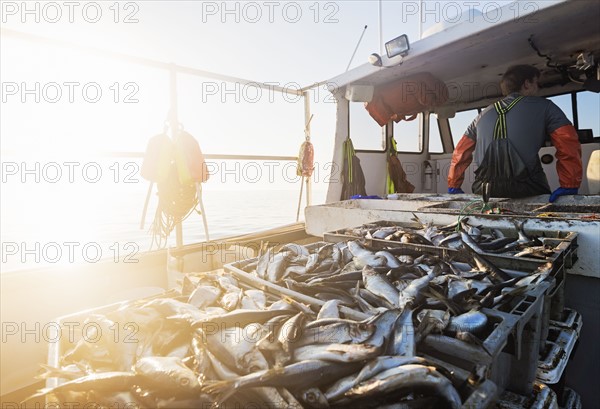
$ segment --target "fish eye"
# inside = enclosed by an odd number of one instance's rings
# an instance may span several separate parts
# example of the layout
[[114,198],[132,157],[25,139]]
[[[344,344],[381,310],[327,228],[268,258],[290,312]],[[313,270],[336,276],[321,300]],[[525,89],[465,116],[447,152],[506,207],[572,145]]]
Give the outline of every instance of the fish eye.
[[186,386],[190,383],[190,380],[186,378],[182,378],[180,381],[181,385]]

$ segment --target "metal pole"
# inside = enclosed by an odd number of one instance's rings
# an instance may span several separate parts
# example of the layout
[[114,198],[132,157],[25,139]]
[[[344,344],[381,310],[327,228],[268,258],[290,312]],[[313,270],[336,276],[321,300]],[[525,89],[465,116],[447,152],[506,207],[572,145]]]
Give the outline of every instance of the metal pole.
[[[174,142],[179,128],[178,114],[177,91],[177,73],[176,66],[173,64],[170,70],[170,108],[169,117],[170,137]],[[178,220],[176,224],[176,247],[180,249],[183,245],[183,233],[181,220]]]
[[206,242],[210,241],[206,215],[202,197],[202,185],[199,181],[196,184],[197,193],[197,197],[199,202],[201,214],[203,221],[205,236]]
[[383,22],[382,13],[382,0],[379,0],[379,39],[380,51],[380,55],[383,55],[383,35],[382,20]]
[[[310,100],[309,95],[309,91],[303,93],[304,98],[305,118],[305,139],[310,142],[311,136],[311,131],[310,124],[312,120],[313,116],[311,113]],[[311,177],[305,178],[306,188],[306,206],[310,206],[312,202],[312,192]]]

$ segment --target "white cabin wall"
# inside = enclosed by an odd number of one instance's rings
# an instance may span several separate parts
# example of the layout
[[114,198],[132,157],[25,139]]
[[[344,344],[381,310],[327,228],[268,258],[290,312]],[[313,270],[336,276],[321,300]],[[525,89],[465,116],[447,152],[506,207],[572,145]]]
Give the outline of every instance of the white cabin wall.
[[343,143],[348,136],[349,128],[348,120],[349,112],[349,101],[344,98],[344,96],[338,93],[333,95],[336,99],[336,127],[333,153],[331,171],[326,199],[326,203],[332,203],[340,200],[342,189],[342,184],[341,173],[343,169],[343,162],[344,158],[343,151]]
[[[591,190],[587,177],[587,171],[590,164],[590,158],[593,152],[600,149],[600,143],[581,144],[582,156],[583,177],[579,192],[579,194],[600,194],[593,186],[593,182]],[[542,164],[543,169],[547,176],[550,187],[553,190],[560,186],[556,169],[556,160],[555,156],[556,150],[554,147],[545,147],[540,150],[539,156],[546,154],[550,154],[554,159],[552,163],[546,165]],[[596,165],[590,165],[593,166],[598,166]]]

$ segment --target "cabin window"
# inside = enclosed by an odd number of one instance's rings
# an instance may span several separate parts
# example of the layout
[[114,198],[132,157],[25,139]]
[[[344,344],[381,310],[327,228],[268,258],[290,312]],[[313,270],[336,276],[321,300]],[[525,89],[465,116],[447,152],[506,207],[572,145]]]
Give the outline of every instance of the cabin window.
[[386,126],[382,127],[371,117],[365,108],[363,102],[349,102],[349,133],[353,143],[355,150],[372,151],[384,151],[386,146],[385,141],[385,134]]
[[429,153],[443,153],[444,151],[442,142],[440,132],[437,116],[434,114],[429,114],[429,147],[428,149]]
[[393,133],[394,131],[394,138],[397,143],[397,148],[398,152],[411,153],[421,153],[423,150],[422,136],[419,125],[423,117],[420,113],[417,118],[411,121],[401,121],[394,124]]
[[450,126],[452,137],[454,147],[456,147],[460,140],[462,138],[471,122],[477,117],[478,113],[478,109],[471,109],[473,110],[464,111],[456,113],[455,117],[449,119]]
[[571,94],[565,94],[547,98],[556,104],[565,114],[570,121],[574,124],[573,114],[573,110],[571,100]]
[[600,118],[599,114],[600,110],[600,94],[587,91],[577,93],[578,120],[579,124],[579,129],[592,129],[594,137],[600,136]]

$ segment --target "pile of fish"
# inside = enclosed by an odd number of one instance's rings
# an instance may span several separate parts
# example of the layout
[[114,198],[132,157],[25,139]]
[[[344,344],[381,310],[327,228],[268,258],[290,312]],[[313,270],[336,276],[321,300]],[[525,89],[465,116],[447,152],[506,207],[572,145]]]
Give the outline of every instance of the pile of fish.
[[431,223],[424,223],[415,215],[413,219],[419,227],[379,224],[369,224],[356,228],[342,229],[339,234],[362,238],[441,247],[446,247],[454,249],[460,248],[464,243],[480,254],[484,253],[549,260],[556,254],[553,247],[542,242],[539,237],[532,237],[524,232],[524,222],[514,221],[515,227],[515,234],[507,236],[502,230],[495,228],[483,228],[479,226],[473,226],[468,223],[468,217],[464,217],[458,222],[445,226],[436,226]]
[[[484,378],[474,372],[470,384],[430,358],[417,354],[418,345],[429,334],[444,334],[479,346],[492,326],[482,308],[498,308],[526,292],[548,276],[553,264],[547,263],[528,276],[514,278],[496,267],[467,245],[461,253],[464,259],[458,261],[408,249],[369,250],[360,240],[307,246],[291,244],[263,251],[255,261],[245,265],[246,272],[323,301],[321,306],[304,304],[287,297],[268,294],[239,281],[232,275],[220,271],[186,276],[180,292],[152,299],[131,302],[112,312],[88,316],[83,327],[92,328],[77,342],[62,348],[59,367],[46,367],[42,378],[60,378],[59,386],[40,390],[29,399],[51,394],[59,402],[88,402],[100,407],[171,408],[194,407],[275,407],[279,408],[372,407],[461,407]],[[360,311],[369,318],[354,321],[340,313],[342,305]]]

